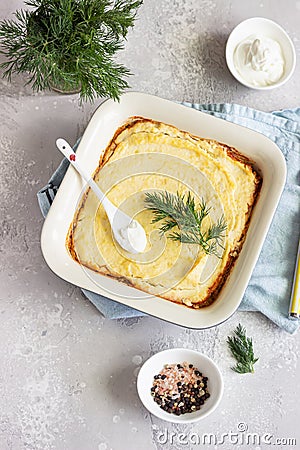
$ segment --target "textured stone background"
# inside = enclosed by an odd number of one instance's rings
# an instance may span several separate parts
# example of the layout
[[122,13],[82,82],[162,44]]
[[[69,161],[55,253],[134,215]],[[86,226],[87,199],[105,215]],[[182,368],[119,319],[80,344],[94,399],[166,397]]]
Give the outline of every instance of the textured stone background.
[[[100,102],[79,107],[76,96],[65,97],[47,93],[36,95],[24,83],[27,77],[15,76],[11,84],[0,80],[0,149],[1,190],[0,265],[1,289],[0,318],[0,450],[99,450],[197,448],[178,443],[178,433],[215,433],[220,440],[222,433],[238,432],[238,423],[246,423],[250,433],[269,433],[278,438],[297,438],[300,446],[299,422],[299,368],[297,362],[300,349],[299,336],[289,336],[257,313],[238,313],[227,322],[216,328],[204,331],[187,330],[152,318],[112,321],[103,319],[75,287],[56,277],[46,266],[40,251],[40,231],[43,222],[36,201],[36,192],[47,180],[61,158],[54,146],[55,137],[63,134],[73,144],[83,131],[92,113]],[[242,20],[254,16],[264,16],[279,22],[289,33],[295,44],[299,58],[300,37],[299,32],[300,2],[291,0],[212,1],[206,0],[145,0],[136,24],[120,57],[132,70],[131,85],[134,90],[152,93],[169,99],[199,102],[236,102],[267,111],[300,105],[299,83],[300,64],[291,80],[280,89],[264,93],[248,90],[234,81],[226,67],[224,53],[226,38],[233,27]],[[208,418],[193,426],[175,426],[151,417],[139,402],[135,384],[140,363],[156,351],[175,346],[186,346],[201,350],[214,358],[223,372],[225,383],[225,394],[219,409]],[[240,320],[254,338],[256,351],[260,358],[255,375],[238,376],[229,369],[232,361],[225,344],[226,337]],[[0,0],[0,18],[6,18],[24,2],[16,0]],[[263,449],[271,446],[255,444],[234,446],[227,440],[224,445],[205,447],[226,449],[236,448]],[[174,443],[164,443],[160,434],[166,430],[177,433]],[[288,445],[272,448],[294,448]]]

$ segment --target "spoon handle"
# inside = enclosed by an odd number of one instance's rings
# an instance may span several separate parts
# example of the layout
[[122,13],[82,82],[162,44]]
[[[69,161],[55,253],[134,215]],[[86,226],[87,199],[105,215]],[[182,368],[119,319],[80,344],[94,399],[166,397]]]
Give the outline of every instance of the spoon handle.
[[108,217],[111,222],[117,210],[117,209],[107,198],[92,178],[86,174],[86,173],[77,161],[76,159],[76,155],[69,143],[65,140],[61,138],[56,140],[56,146],[61,152],[68,160],[94,192],[105,209]]

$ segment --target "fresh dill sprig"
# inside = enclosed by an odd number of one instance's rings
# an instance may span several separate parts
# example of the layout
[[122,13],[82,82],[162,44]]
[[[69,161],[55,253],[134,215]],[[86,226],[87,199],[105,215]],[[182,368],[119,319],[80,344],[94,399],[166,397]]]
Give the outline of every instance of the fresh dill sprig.
[[247,337],[245,328],[239,323],[237,327],[234,331],[234,336],[227,339],[227,343],[233,356],[234,356],[237,361],[236,365],[231,369],[234,371],[241,374],[248,373],[254,373],[254,364],[260,359],[254,357],[253,344],[252,339]]
[[[227,227],[223,214],[217,222],[212,224],[204,232],[202,228],[203,220],[210,214],[210,209],[203,199],[197,206],[194,198],[190,191],[186,194],[174,194],[167,191],[155,191],[145,193],[145,200],[146,208],[152,211],[154,215],[152,223],[163,221],[162,225],[159,228],[162,234],[166,233],[172,230],[172,232],[167,237],[172,240],[188,244],[196,244],[200,245],[206,254],[214,255],[220,258],[219,252],[220,248],[223,249],[224,232]],[[173,230],[176,226],[179,230]]]
[[125,79],[130,73],[128,69],[114,60],[115,53],[124,47],[124,42],[129,28],[133,26],[138,7],[142,4],[142,0],[28,0],[24,3],[33,9],[15,11],[15,20],[4,20],[0,22],[0,40],[1,52],[8,59],[0,65],[4,76],[10,81],[13,73],[29,72],[29,81],[25,84],[31,84],[35,92],[55,87],[67,91],[80,90],[80,99],[93,101],[96,97],[110,97],[117,100],[120,95],[129,85]]

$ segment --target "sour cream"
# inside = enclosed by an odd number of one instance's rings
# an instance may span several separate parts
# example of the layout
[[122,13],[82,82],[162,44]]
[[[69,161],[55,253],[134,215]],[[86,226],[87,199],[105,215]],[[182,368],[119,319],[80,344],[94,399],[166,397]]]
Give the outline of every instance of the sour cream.
[[119,232],[123,248],[127,249],[128,251],[136,253],[140,253],[144,251],[147,244],[147,238],[144,230],[140,224],[136,220],[132,220],[127,227],[121,228]]
[[240,42],[235,49],[233,57],[233,61],[236,69],[244,80],[255,87],[262,87],[271,85],[280,80],[284,73],[285,69],[285,62],[280,44],[276,41],[268,37],[252,35]]

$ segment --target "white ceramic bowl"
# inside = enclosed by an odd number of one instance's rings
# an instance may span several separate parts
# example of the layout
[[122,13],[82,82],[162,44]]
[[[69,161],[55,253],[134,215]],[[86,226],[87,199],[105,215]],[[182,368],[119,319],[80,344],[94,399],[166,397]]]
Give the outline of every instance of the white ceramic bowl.
[[[154,355],[147,360],[142,367],[139,372],[137,380],[137,388],[140,399],[149,412],[161,419],[169,422],[178,423],[189,423],[196,422],[206,417],[214,411],[218,405],[223,395],[223,382],[221,374],[215,363],[208,357],[196,351],[183,348],[175,348],[160,352]],[[192,413],[188,413],[177,416],[167,412],[160,408],[151,395],[151,389],[153,382],[154,375],[158,374],[166,364],[182,363],[185,361],[192,364],[208,378],[207,386],[210,396],[205,402],[200,409]]]
[[[268,19],[259,17],[256,17],[245,20],[235,27],[229,36],[226,46],[226,60],[228,68],[234,77],[242,84],[250,88],[260,90],[269,90],[281,86],[289,80],[294,71],[296,63],[296,55],[293,43],[283,28],[276,23]],[[234,51],[239,43],[251,35],[262,35],[270,38],[276,41],[280,44],[285,60],[285,71],[283,76],[275,83],[271,85],[259,87],[251,84],[244,80],[236,69],[233,60]]]

